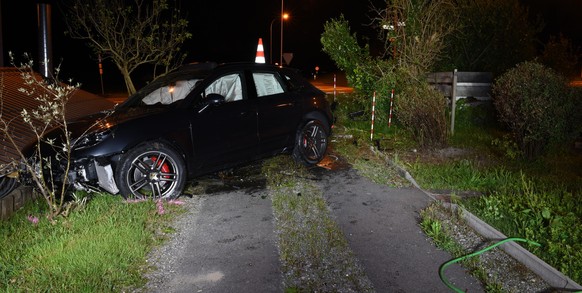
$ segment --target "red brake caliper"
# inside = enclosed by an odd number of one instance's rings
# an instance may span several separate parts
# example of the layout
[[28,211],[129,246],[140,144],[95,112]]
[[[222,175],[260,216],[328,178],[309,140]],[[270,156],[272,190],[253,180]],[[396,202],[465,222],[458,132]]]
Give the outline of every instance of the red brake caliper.
[[[170,170],[170,168],[168,164],[164,162],[160,170],[165,173],[168,173]],[[161,163],[157,160],[159,159],[155,156],[152,156],[151,159],[156,165],[158,168],[160,164]],[[169,176],[165,176],[164,178],[169,178]]]

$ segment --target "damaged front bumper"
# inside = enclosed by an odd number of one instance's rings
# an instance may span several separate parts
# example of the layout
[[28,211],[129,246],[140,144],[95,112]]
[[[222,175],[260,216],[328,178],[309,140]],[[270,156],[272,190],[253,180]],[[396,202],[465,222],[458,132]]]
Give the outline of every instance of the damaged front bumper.
[[115,181],[112,163],[107,160],[98,160],[94,158],[88,158],[84,159],[73,161],[73,166],[68,175],[69,180],[77,190],[84,190],[93,192],[103,190],[113,194],[119,193],[119,190]]

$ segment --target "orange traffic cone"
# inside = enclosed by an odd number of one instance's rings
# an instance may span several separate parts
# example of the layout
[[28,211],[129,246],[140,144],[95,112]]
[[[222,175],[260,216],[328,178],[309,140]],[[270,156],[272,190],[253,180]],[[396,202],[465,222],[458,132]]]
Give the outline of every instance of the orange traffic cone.
[[255,63],[263,63],[267,62],[265,60],[264,50],[262,40],[262,38],[259,38],[256,57],[255,59]]

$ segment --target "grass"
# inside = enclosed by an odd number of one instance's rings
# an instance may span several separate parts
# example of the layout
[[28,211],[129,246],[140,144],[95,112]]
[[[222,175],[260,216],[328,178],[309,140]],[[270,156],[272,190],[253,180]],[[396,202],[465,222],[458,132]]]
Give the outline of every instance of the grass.
[[[387,168],[386,161],[382,158],[370,152],[370,144],[369,137],[362,136],[362,132],[355,131],[351,129],[343,128],[336,128],[334,137],[331,147],[334,151],[341,155],[343,159],[347,160],[361,175],[371,179],[374,183],[381,184],[393,187],[411,186],[409,182],[403,178],[399,176],[397,171],[393,168]],[[391,143],[389,139],[385,139],[382,141],[384,145]]]
[[[582,230],[580,226],[582,219],[582,189],[579,169],[572,168],[573,165],[582,166],[581,155],[567,151],[557,151],[535,161],[529,162],[505,156],[494,158],[495,164],[483,163],[483,152],[488,156],[495,156],[495,153],[508,154],[501,152],[493,146],[489,149],[480,146],[480,156],[471,156],[458,160],[449,160],[445,162],[436,162],[416,161],[408,165],[413,176],[423,188],[449,190],[453,192],[477,191],[483,196],[467,198],[459,203],[467,209],[506,235],[525,238],[541,243],[542,247],[529,249],[530,251],[577,282],[582,283]],[[489,141],[494,141],[495,137],[491,135]],[[456,147],[467,147],[458,143]]]
[[[424,189],[461,195],[467,193],[481,196],[463,198],[459,203],[506,235],[525,238],[541,243],[543,247],[532,249],[532,252],[577,282],[582,283],[582,208],[582,156],[568,147],[553,146],[547,155],[534,161],[522,160],[516,147],[508,140],[490,115],[491,111],[485,107],[469,107],[460,103],[457,113],[455,134],[450,141],[450,146],[463,151],[458,155],[447,157],[440,156],[432,151],[414,150],[414,145],[403,131],[379,128],[375,135],[379,137],[390,137],[390,143],[383,151],[400,165],[404,166]],[[338,107],[339,124],[336,128],[343,133],[353,134],[355,143],[344,146],[335,146],[345,157],[354,162],[359,170],[374,169],[375,163],[361,154],[365,148],[375,144],[364,136],[369,133],[370,122],[351,121],[347,113],[360,103],[349,100],[358,97],[343,97],[348,106]],[[425,224],[425,230],[434,236],[441,233],[434,233],[439,223]],[[372,165],[365,167],[358,166],[358,161]]]
[[286,292],[372,292],[373,288],[349,247],[346,239],[332,217],[320,189],[308,179],[306,168],[296,164],[287,156],[280,156],[269,160],[264,164],[263,171],[269,180],[268,187],[271,193],[280,258]]
[[[37,292],[118,292],[142,286],[146,281],[143,277],[146,256],[152,247],[160,243],[163,236],[162,230],[167,230],[169,221],[180,211],[179,206],[165,204],[165,213],[160,214],[156,204],[150,201],[134,203],[124,203],[120,197],[106,195],[95,197],[87,204],[76,210],[67,217],[59,217],[55,223],[51,223],[42,216],[47,211],[42,201],[29,204],[18,212],[8,220],[0,223],[0,290],[7,292],[32,291]],[[30,220],[38,218],[36,225]]]
[[[439,202],[433,202],[428,206],[422,210],[420,214],[422,219],[420,225],[425,234],[430,237],[437,246],[449,252],[454,258],[463,257],[474,251],[460,245],[453,236],[456,232],[451,229],[451,224],[446,222],[455,222],[456,229],[467,229],[465,225],[459,225],[460,219],[457,214],[449,214],[452,212],[447,209]],[[466,258],[461,261],[462,265],[470,270],[472,274],[482,281],[485,286],[486,292],[503,292],[503,285],[499,283],[495,276],[490,276],[485,268],[483,263],[476,258]]]

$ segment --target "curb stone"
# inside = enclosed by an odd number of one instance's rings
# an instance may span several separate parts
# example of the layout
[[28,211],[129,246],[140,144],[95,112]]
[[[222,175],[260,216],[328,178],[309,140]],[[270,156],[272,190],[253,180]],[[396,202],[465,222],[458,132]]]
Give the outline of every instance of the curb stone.
[[[538,275],[551,286],[555,288],[560,288],[565,290],[582,291],[582,286],[577,283],[530,252],[518,244],[510,241],[499,246],[504,251],[533,272]],[[467,223],[472,228],[479,234],[485,238],[493,240],[498,239],[504,239],[508,237],[465,209],[455,204],[445,204],[456,210],[460,209],[462,217]],[[398,173],[405,178],[426,195],[433,200],[437,200],[432,194],[424,190],[405,169],[398,165],[372,146],[371,148],[372,152],[383,157],[389,165],[397,169]]]
[[[503,250],[543,279],[551,286],[555,288],[580,291],[582,287],[574,281],[533,254],[515,242],[507,242],[499,246]],[[455,204],[447,204],[455,210],[460,209],[462,217],[467,223],[472,228],[485,238],[492,239],[504,239],[508,237],[497,230],[468,211]]]

